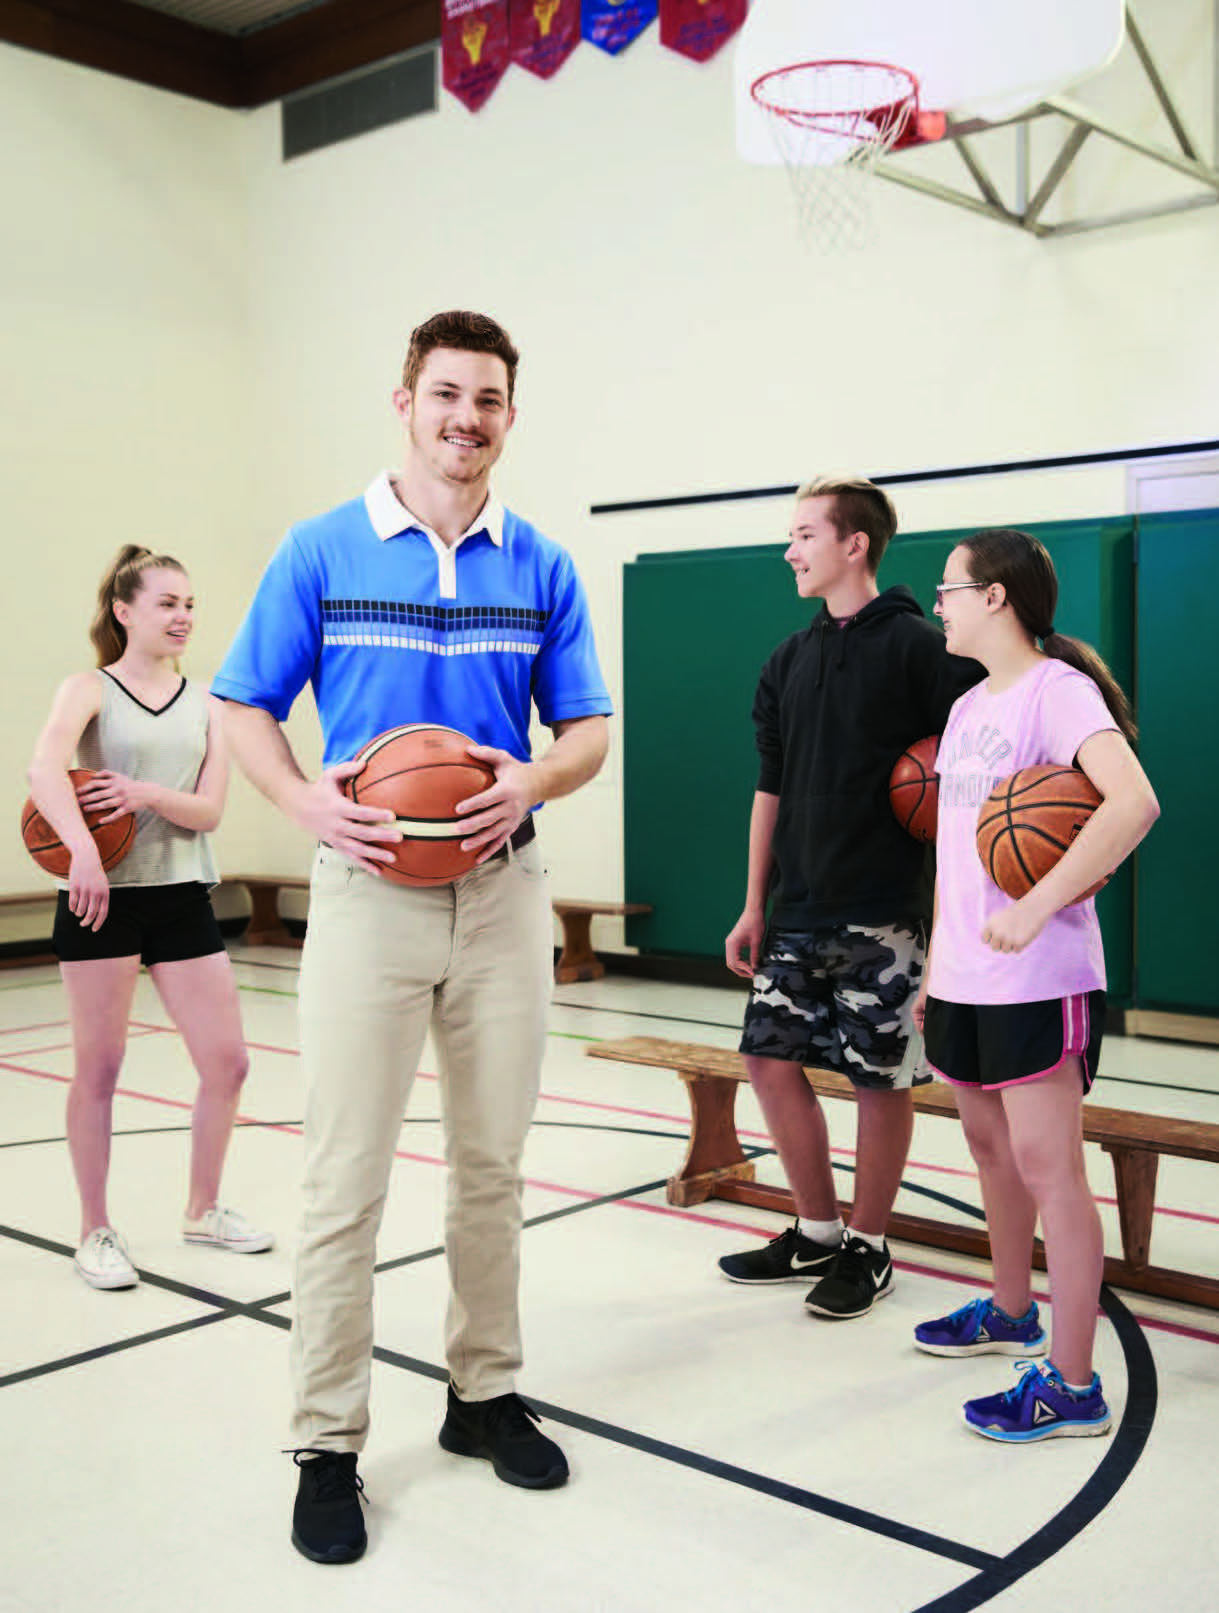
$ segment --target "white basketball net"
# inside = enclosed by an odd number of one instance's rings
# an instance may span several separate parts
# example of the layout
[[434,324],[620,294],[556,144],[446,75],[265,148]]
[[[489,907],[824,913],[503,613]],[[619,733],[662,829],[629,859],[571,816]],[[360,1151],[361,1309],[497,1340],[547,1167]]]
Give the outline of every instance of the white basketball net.
[[796,200],[800,230],[805,239],[830,253],[865,245],[872,231],[867,185],[872,169],[918,121],[917,80],[906,70],[878,63],[847,61],[797,63],[765,73],[752,84],[753,100],[766,115],[775,145],[789,176]]

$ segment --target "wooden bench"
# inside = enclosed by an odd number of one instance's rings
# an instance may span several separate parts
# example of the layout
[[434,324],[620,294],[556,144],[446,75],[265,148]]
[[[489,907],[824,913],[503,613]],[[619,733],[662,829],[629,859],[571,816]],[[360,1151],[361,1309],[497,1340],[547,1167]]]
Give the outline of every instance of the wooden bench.
[[252,906],[249,922],[242,938],[243,944],[300,948],[303,942],[288,930],[279,912],[278,902],[279,892],[284,889],[309,891],[309,878],[265,875],[230,874],[222,876],[222,884],[241,884],[249,893]]
[[[1154,1267],[1149,1263],[1158,1161],[1161,1155],[1219,1163],[1219,1125],[1126,1111],[1089,1103],[1083,1106],[1083,1137],[1109,1154],[1113,1163],[1123,1256],[1105,1259],[1105,1281],[1123,1288],[1219,1310],[1219,1278]],[[736,1051],[649,1037],[632,1037],[589,1045],[589,1056],[671,1070],[686,1084],[691,1104],[691,1132],[684,1162],[667,1187],[669,1203],[686,1206],[717,1198],[795,1214],[790,1189],[756,1182],[754,1165],[743,1152],[736,1130],[734,1108],[738,1084],[748,1080],[743,1057]],[[896,1212],[890,1220],[890,1233],[897,1238],[989,1259],[989,1243],[982,1230]],[[917,1113],[957,1118],[955,1099],[949,1085],[935,1083],[914,1088],[913,1101]],[[844,1076],[810,1068],[804,1073],[818,1096],[851,1100],[855,1093]],[[1044,1248],[1038,1240],[1033,1262],[1045,1270]]]
[[605,975],[605,968],[594,952],[591,943],[591,921],[594,916],[629,916],[651,913],[652,907],[644,904],[587,901],[555,898],[551,905],[562,926],[563,946],[555,968],[555,980],[559,983],[569,983],[599,979]]

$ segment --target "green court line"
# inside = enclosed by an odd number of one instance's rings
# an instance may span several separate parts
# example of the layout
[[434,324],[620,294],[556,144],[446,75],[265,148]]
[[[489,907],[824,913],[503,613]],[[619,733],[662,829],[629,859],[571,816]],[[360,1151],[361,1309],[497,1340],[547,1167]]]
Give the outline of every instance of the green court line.
[[299,993],[274,988],[245,985],[238,983],[237,988],[239,992],[245,992],[274,995],[296,999]]

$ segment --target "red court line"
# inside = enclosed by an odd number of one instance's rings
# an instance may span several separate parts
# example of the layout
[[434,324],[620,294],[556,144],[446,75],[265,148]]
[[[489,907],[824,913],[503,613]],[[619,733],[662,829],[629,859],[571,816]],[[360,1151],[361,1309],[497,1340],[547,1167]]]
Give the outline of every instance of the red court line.
[[[62,1051],[72,1051],[74,1045],[70,1042],[8,1051],[10,1057],[21,1058],[46,1053],[54,1053]],[[144,1039],[148,1033],[142,1028],[133,1033],[129,1033],[128,1040],[135,1039]]]
[[[645,1203],[638,1200],[622,1199],[614,1201],[620,1207],[694,1223],[709,1225],[743,1234],[749,1233],[770,1239],[774,1227],[754,1227],[672,1206]],[[1140,1324],[1154,1330],[1219,1345],[1219,1334],[1142,1315],[1135,1312]],[[977,1277],[902,1260],[894,1260],[897,1269],[975,1288],[981,1286]],[[527,1177],[524,1184],[539,1190],[588,1201],[604,1198],[604,1194]],[[188,1111],[194,1106],[191,1101],[120,1089],[117,1095]],[[0,1059],[0,1069],[66,1084],[71,1078],[49,1072],[30,1069]],[[267,1124],[240,1114],[236,1117],[245,1123],[296,1136],[302,1136],[301,1127],[278,1123]],[[396,1149],[394,1157],[444,1167],[446,1160]],[[1048,1301],[1048,1294],[1035,1290],[1038,1301]]]
[[[674,1114],[549,1093],[543,1091],[538,1094],[541,1101],[593,1109],[603,1112],[662,1121],[681,1126],[688,1126],[689,1117]],[[1157,1205],[1153,1214],[1203,1224],[1219,1225],[1219,1216],[1193,1211]],[[965,1168],[945,1166],[911,1159],[907,1168],[976,1181],[976,1172]],[[299,1057],[299,1049],[267,1044],[247,1042],[248,1048]],[[759,1141],[773,1148],[773,1141],[768,1133],[741,1127],[737,1136],[750,1141]],[[176,1034],[175,1028],[134,1021],[130,1024],[143,1030]],[[855,1157],[855,1150],[833,1146],[830,1152],[848,1160]],[[1096,1202],[1111,1208],[1117,1207],[1117,1199],[1111,1196],[1095,1194]],[[439,1079],[434,1073],[418,1071],[415,1079],[434,1082]]]
[[66,1019],[59,1019],[54,1021],[36,1023],[31,1025],[0,1029],[0,1036],[10,1036],[24,1034],[37,1030],[63,1027],[71,1023]]

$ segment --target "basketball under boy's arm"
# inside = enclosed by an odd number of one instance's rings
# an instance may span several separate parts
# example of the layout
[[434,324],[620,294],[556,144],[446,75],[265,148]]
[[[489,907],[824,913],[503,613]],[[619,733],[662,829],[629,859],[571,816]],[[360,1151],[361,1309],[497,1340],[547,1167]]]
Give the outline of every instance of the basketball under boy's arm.
[[357,805],[341,792],[340,782],[361,772],[363,763],[346,762],[325,770],[317,780],[309,780],[301,770],[279,722],[265,709],[228,700],[223,702],[225,732],[239,765],[255,786],[288,817],[369,873],[380,873],[380,866],[393,858],[383,843],[401,841],[390,810]]
[[725,942],[725,959],[730,970],[744,978],[751,978],[756,969],[766,928],[765,911],[773,857],[773,838],[779,807],[779,796],[757,791],[754,796],[750,822],[746,902],[741,915]]
[[179,827],[197,833],[207,833],[217,828],[222,818],[228,783],[228,765],[220,702],[208,695],[208,731],[205,755],[193,791],[175,790],[163,785],[107,771],[99,771],[94,780],[80,790],[79,799],[85,809],[106,811],[111,815],[102,822],[112,822],[128,811],[147,809]]
[[470,754],[490,764],[496,772],[496,784],[458,804],[458,811],[470,816],[470,836],[462,846],[480,850],[479,862],[484,862],[500,848],[535,804],[571,794],[597,774],[606,758],[609,740],[608,719],[601,714],[555,721],[551,726],[555,741],[541,758],[525,763],[495,746],[471,745]]
[[67,679],[58,690],[47,722],[38,738],[28,772],[31,793],[35,803],[71,855],[68,884],[70,910],[86,928],[98,929],[107,917],[110,886],[68,773],[83,731],[100,709],[101,691],[95,675],[83,672]]
[[1019,951],[1036,937],[1048,919],[1114,870],[1135,849],[1159,816],[1160,807],[1150,783],[1124,737],[1115,730],[1104,730],[1085,739],[1075,758],[1102,796],[1102,802],[1060,861],[1023,898],[993,916],[981,938],[997,951]]

